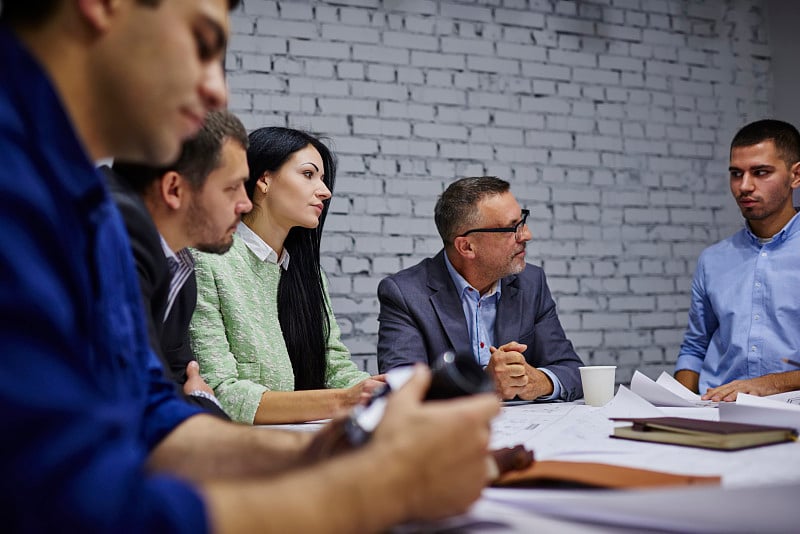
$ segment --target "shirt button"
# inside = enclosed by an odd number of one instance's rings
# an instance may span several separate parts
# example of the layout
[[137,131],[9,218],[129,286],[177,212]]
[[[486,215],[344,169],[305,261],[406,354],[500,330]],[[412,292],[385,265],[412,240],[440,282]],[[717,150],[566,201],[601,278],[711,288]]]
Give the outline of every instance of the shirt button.
[[755,316],[754,314],[754,320],[758,321],[760,317],[759,316],[757,313]]
[[760,282],[756,282],[755,285],[756,288],[760,288],[761,287],[761,283]]
[[480,342],[480,347],[481,349],[484,348],[485,344],[484,346],[484,342]]
[[762,252],[761,255],[762,257],[766,257],[767,255],[767,253],[766,252]]
[[751,351],[754,352],[758,349],[757,348],[756,346],[751,346]]

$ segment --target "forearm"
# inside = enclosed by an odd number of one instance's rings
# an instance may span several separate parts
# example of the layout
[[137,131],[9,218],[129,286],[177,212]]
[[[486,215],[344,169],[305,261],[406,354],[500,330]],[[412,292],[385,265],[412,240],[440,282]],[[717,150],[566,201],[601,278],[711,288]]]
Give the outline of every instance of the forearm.
[[217,482],[204,485],[201,491],[205,493],[209,516],[214,530],[220,532],[274,531],[279,532],[374,532],[383,530],[403,520],[407,515],[404,505],[407,499],[398,496],[410,489],[403,479],[404,475],[393,467],[394,458],[380,448],[369,446],[359,451],[339,457],[314,467],[295,471],[287,475],[264,480]]
[[775,373],[774,375],[776,382],[776,390],[773,394],[797,390],[800,390],[800,371],[787,371],[789,372]]
[[683,369],[676,372],[674,376],[677,381],[686,387],[686,388],[695,393],[699,393],[699,373],[687,369]]
[[249,426],[225,422],[215,417],[203,414],[190,418],[176,428],[152,451],[148,460],[148,468],[153,471],[166,472],[194,480],[202,480],[219,477],[254,476],[279,472],[302,464],[302,455],[313,437],[312,433],[283,431],[271,429],[255,429]]
[[254,418],[254,424],[276,424],[295,423],[330,418],[351,407],[359,400],[357,396],[354,400],[348,395],[350,389],[324,389],[322,390],[285,391],[265,391],[262,396]]

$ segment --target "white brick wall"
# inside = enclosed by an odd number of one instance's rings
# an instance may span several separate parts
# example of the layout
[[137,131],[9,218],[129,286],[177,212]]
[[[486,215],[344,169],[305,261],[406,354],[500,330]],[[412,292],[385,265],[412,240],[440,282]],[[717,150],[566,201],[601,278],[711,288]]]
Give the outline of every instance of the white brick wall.
[[618,380],[625,383],[637,367],[652,376],[672,368],[686,321],[689,282],[700,250],[739,227],[741,221],[727,188],[727,152],[730,139],[741,124],[770,115],[770,60],[761,5],[759,1],[609,0],[369,0],[293,1],[247,0],[232,19],[233,33],[227,60],[232,108],[250,128],[268,125],[300,126],[329,136],[342,165],[323,244],[323,264],[330,278],[334,309],[353,356],[373,371],[378,307],[375,291],[379,279],[436,252],[440,246],[432,219],[433,203],[448,182],[463,175],[495,174],[509,180],[520,203],[532,209],[529,261],[544,266],[567,333],[587,363],[619,365]]

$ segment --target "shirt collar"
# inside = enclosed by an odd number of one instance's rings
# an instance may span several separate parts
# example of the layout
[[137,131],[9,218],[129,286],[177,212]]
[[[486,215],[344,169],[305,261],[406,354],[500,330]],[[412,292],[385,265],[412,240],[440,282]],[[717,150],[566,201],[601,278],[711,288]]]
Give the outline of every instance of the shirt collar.
[[[477,289],[471,286],[466,280],[455,268],[450,261],[445,251],[443,255],[446,267],[458,291],[460,297],[464,295],[465,291],[469,291],[471,290],[476,292],[477,298],[481,298],[480,294]],[[490,297],[496,294],[498,299],[501,294],[501,285],[498,279],[495,283],[493,288],[483,296],[483,298]]]
[[239,222],[236,233],[250,250],[254,253],[259,260],[263,262],[267,262],[279,265],[284,270],[288,270],[290,258],[289,254],[285,247],[279,259],[277,253],[259,236],[243,222]]
[[160,241],[163,253],[168,260],[172,259],[178,263],[178,265],[193,269],[194,267],[194,259],[188,248],[184,248],[176,252],[172,250],[162,235],[159,233]]
[[746,233],[753,243],[759,246],[766,244],[776,243],[777,244],[782,242],[794,234],[800,232],[800,226],[798,214],[800,214],[800,212],[796,212],[795,214],[778,233],[772,236],[771,240],[766,243],[762,243],[759,237],[752,233],[749,223],[745,220],[745,229]]
[[159,232],[160,241],[162,250],[167,258],[171,258],[177,260],[176,254],[170,247],[163,236]]

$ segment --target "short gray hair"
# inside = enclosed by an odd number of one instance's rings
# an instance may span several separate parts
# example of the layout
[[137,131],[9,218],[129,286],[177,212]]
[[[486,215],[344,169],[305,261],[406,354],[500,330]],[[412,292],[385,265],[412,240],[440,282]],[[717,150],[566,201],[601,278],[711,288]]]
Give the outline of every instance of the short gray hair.
[[509,192],[510,186],[509,182],[493,176],[483,176],[479,177],[468,177],[457,180],[448,186],[437,201],[434,212],[435,224],[445,246],[450,246],[457,236],[478,224],[479,218],[477,203],[484,198]]

